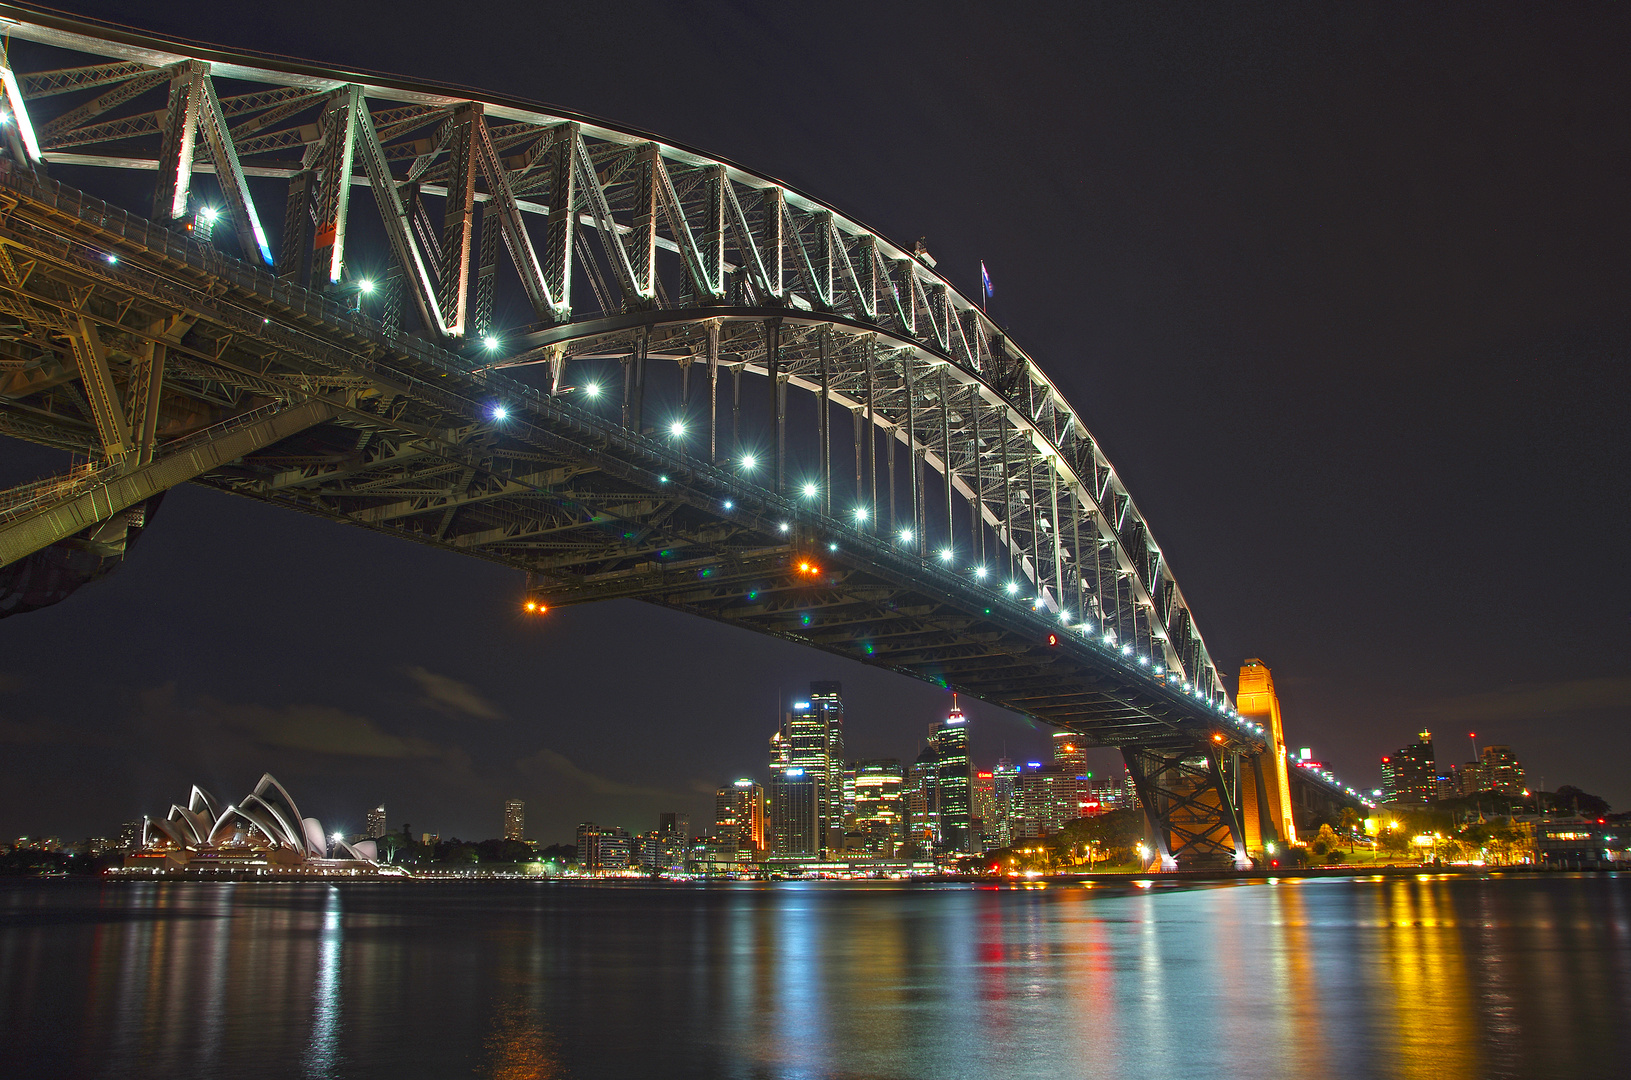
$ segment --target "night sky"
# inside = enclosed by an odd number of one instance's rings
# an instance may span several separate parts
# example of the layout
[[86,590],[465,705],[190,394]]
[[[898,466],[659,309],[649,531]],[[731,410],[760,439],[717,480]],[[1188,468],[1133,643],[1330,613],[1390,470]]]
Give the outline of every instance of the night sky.
[[[983,259],[997,288],[991,311],[1077,405],[1152,524],[1229,684],[1244,657],[1273,667],[1292,746],[1309,746],[1354,785],[1379,784],[1378,757],[1432,728],[1442,763],[1471,757],[1467,734],[1512,745],[1536,785],[1574,784],[1631,807],[1631,604],[1626,363],[1631,351],[1631,19],[1624,5],[1131,5],[494,3],[357,5],[180,1],[143,7],[138,26],[154,32],[532,98],[723,155],[825,200],[909,248],[918,236],[970,296]],[[174,491],[126,566],[55,608],[0,621],[0,834],[110,835],[121,821],[162,814],[196,782],[236,801],[269,769],[326,825],[360,832],[364,811],[383,800],[392,826],[479,839],[500,833],[503,798],[526,799],[529,836],[564,842],[581,819],[646,830],[669,808],[707,824],[718,783],[764,772],[778,705],[814,678],[844,681],[853,755],[913,757],[950,696],[901,677],[629,601],[560,611],[537,623],[515,616],[520,574],[193,487]],[[1046,753],[1047,732],[989,706],[969,702],[976,763]],[[6,483],[52,471],[55,455],[0,439]],[[131,4],[85,0],[74,12],[130,22]]]

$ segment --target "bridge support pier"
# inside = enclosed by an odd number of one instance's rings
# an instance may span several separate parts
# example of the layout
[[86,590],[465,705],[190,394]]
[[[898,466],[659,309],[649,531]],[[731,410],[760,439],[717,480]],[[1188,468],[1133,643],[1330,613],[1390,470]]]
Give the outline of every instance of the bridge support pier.
[[1250,864],[1238,811],[1239,800],[1235,790],[1238,771],[1217,747],[1208,746],[1182,750],[1123,749],[1122,753],[1153,836],[1161,870],[1247,868]]

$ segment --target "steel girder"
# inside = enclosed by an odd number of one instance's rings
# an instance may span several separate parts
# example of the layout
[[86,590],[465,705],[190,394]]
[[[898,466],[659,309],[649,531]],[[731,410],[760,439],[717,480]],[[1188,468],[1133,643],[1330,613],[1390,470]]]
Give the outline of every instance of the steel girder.
[[1161,869],[1183,869],[1250,868],[1251,862],[1246,850],[1239,815],[1240,800],[1238,790],[1242,755],[1217,744],[1171,751],[1126,745],[1122,747],[1123,758],[1145,812]]
[[[159,170],[166,217],[184,218],[201,204],[192,177],[214,171],[245,255],[271,259],[248,178],[288,178],[292,190],[284,241],[315,224],[312,240],[279,265],[299,283],[313,269],[332,286],[348,283],[345,237],[351,186],[370,187],[399,267],[396,275],[426,335],[457,342],[473,326],[471,237],[490,228],[499,233],[523,291],[543,323],[575,323],[633,312],[734,304],[840,317],[909,344],[914,358],[902,364],[886,354],[883,396],[907,397],[904,420],[878,408],[869,418],[902,433],[901,444],[965,495],[978,445],[989,449],[979,500],[1001,523],[1009,570],[1052,610],[1076,612],[1188,682],[1210,701],[1225,702],[1226,694],[1159,546],[1078,414],[1042,370],[927,262],[832,209],[771,179],[653,138],[499,98],[477,99],[430,86],[349,76],[198,48],[0,5],[0,26],[32,56],[16,81],[39,115],[43,159],[51,163]],[[968,423],[953,425],[959,392],[971,396]],[[840,362],[833,378],[854,383],[861,363]],[[424,207],[426,197],[447,205],[440,230]],[[579,279],[593,285],[594,300],[574,294]],[[915,519],[925,512],[924,492],[914,491]],[[598,239],[598,253],[580,243],[585,232]],[[189,153],[195,131],[204,146]]]
[[[40,120],[39,155],[14,147],[15,170],[0,181],[0,431],[102,457],[100,470],[124,476],[247,417],[333,411],[295,434],[204,465],[196,483],[518,567],[547,604],[633,596],[951,685],[1106,744],[1166,755],[1144,762],[1146,794],[1180,809],[1163,817],[1168,853],[1227,847],[1213,826],[1183,824],[1209,796],[1184,787],[1186,754],[1259,752],[1256,734],[1230,717],[1224,689],[1161,549],[1079,415],[1049,378],[926,260],[775,180],[638,133],[518,103],[208,51],[0,5],[0,24],[27,62],[7,85],[19,121]],[[40,164],[159,170],[167,227],[151,224],[36,174]],[[241,251],[253,264],[271,258],[254,200],[287,181],[278,278],[223,255],[184,230],[207,197],[224,199]],[[364,308],[346,252],[348,214],[378,212],[394,259],[372,308]],[[702,454],[644,429],[647,389],[663,364],[677,369],[679,417],[708,431]],[[491,330],[499,246],[538,321],[487,351],[460,339]],[[605,419],[569,392],[598,363],[626,371],[624,425]],[[774,482],[742,473],[743,419],[773,426]],[[544,365],[549,391],[540,394],[498,369]],[[816,478],[814,501],[792,489],[793,475]],[[787,434],[802,409],[817,416],[810,432]],[[744,375],[763,415],[742,412]],[[789,411],[790,390],[814,403]],[[218,194],[194,186],[213,171]]]

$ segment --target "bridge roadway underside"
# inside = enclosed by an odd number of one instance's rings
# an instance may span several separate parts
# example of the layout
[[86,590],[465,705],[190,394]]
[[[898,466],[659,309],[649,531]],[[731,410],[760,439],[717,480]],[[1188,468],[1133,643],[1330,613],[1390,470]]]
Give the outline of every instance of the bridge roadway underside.
[[[0,177],[0,317],[9,327],[0,343],[0,432],[104,460],[101,469],[63,478],[49,499],[0,506],[0,566],[126,513],[170,485],[191,482],[514,567],[528,574],[528,594],[552,607],[618,597],[649,601],[931,681],[1122,750],[1147,785],[1213,822],[1187,839],[1157,827],[1164,853],[1241,857],[1229,834],[1242,760],[1262,752],[1261,744],[1130,657],[909,551],[583,408],[472,364],[467,358],[356,314],[330,296],[292,284],[63,185],[15,172]],[[697,322],[720,318],[718,310],[698,309]]]

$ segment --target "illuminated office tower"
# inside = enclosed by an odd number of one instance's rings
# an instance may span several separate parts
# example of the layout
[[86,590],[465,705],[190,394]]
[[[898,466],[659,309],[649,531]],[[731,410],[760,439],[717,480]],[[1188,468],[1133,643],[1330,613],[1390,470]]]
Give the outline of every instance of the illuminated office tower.
[[994,771],[980,770],[974,772],[971,784],[971,826],[978,832],[982,849],[998,846],[996,831],[997,827],[997,818]]
[[1088,772],[1085,744],[1077,734],[1065,730],[1053,734],[1053,762],[1061,771],[1073,769],[1084,775]]
[[1493,791],[1504,796],[1519,796],[1525,791],[1525,776],[1523,768],[1508,745],[1492,744],[1482,748],[1480,768],[1480,790]]
[[1417,743],[1404,747],[1382,759],[1384,802],[1424,805],[1435,801],[1437,794],[1437,774],[1432,737],[1430,731],[1421,731]]
[[1009,846],[1015,837],[1013,825],[1018,811],[1018,786],[1019,766],[1004,756],[997,763],[993,771],[993,790],[996,816],[993,823],[988,824],[987,829],[992,832],[998,846]]
[[522,800],[510,799],[504,803],[504,826],[503,839],[510,841],[519,841],[523,839],[524,831],[524,804]]
[[899,759],[871,759],[856,762],[854,772],[855,807],[853,813],[854,831],[866,836],[866,851],[871,854],[892,858],[904,834],[904,771]]
[[781,731],[771,741],[772,781],[780,771],[796,768],[801,771],[800,783],[814,783],[816,787],[816,850],[820,853],[842,850],[844,830],[844,758],[843,706],[839,682],[814,682],[809,700],[795,701],[784,717]]
[[772,774],[769,793],[770,809],[770,852],[774,857],[813,859],[820,856],[818,803],[821,785],[816,778],[808,775],[802,767],[789,766]]
[[716,795],[716,822],[715,835],[722,839],[734,837],[739,855],[746,859],[756,859],[765,852],[764,788],[753,780],[744,778],[718,789]]
[[966,853],[976,849],[976,838],[971,837],[971,774],[968,750],[968,732],[966,715],[958,708],[955,693],[953,707],[947,717],[932,729],[928,742],[934,754],[934,789],[932,813],[936,827],[936,850],[941,853]]
[[627,870],[633,860],[633,848],[632,839],[626,831],[618,827],[602,827],[592,823],[581,823],[577,830],[577,855],[579,866],[587,873],[597,874]]
[[378,806],[367,814],[366,821],[366,837],[376,839],[381,838],[387,833],[387,826],[386,822],[387,816],[384,804]]
[[844,815],[843,771],[845,760],[844,708],[840,681],[817,681],[810,684],[810,708],[822,725],[826,756],[826,788],[822,809],[822,825],[824,846],[831,852],[843,848]]

